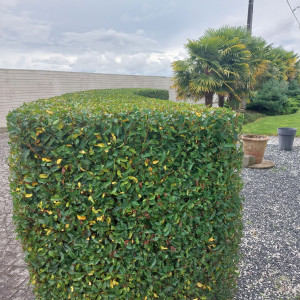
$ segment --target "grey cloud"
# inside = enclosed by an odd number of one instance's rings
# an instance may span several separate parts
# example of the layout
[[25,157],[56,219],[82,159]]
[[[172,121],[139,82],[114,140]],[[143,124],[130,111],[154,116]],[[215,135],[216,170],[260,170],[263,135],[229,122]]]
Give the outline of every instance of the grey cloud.
[[[155,75],[171,75],[172,70],[170,65],[173,60],[182,59],[185,55],[183,46],[189,39],[197,39],[208,27],[219,27],[226,24],[238,26],[246,23],[248,1],[232,0],[221,1],[217,0],[206,1],[202,0],[150,0],[112,0],[108,1],[90,0],[83,1],[59,0],[0,0],[0,67],[79,71],[111,73]],[[254,9],[253,34],[262,36],[271,43],[284,46],[288,49],[296,51],[300,48],[300,40],[299,31],[285,2],[281,0],[273,0],[271,6],[269,0],[255,1]],[[299,0],[290,0],[293,6],[297,4]],[[282,24],[284,17],[289,21]]]
[[0,38],[2,47],[9,45],[18,45],[22,46],[26,44],[46,44],[50,43],[50,33],[51,29],[49,25],[47,25],[40,21],[31,19],[27,12],[18,15],[14,15],[8,12],[0,12]]
[[160,61],[155,61],[151,59],[151,54],[147,53],[128,54],[124,54],[117,56],[114,54],[108,52],[102,53],[89,52],[79,56],[75,63],[71,64],[73,71],[83,71],[90,72],[88,71],[103,73],[125,74],[129,74],[133,75],[137,74],[144,75],[160,75],[164,76],[171,74],[167,71],[170,70],[171,59],[164,59]]
[[151,51],[151,47],[152,49],[157,47],[157,42],[154,40],[143,36],[141,32],[133,34],[129,34],[121,32],[118,32],[112,29],[107,30],[103,29],[98,29],[83,33],[73,32],[67,32],[63,34],[63,37],[59,44],[68,48],[76,52],[81,50],[88,49],[95,51],[112,51],[115,53],[127,53],[139,51],[139,52],[146,51]]

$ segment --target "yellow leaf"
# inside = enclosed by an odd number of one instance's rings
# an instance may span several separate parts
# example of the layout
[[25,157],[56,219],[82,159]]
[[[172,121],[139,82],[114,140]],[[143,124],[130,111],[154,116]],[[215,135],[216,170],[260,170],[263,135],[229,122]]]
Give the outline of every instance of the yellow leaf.
[[138,179],[132,176],[129,176],[129,180],[130,179],[135,181],[136,184],[138,181]]
[[33,182],[32,184],[33,188],[35,186],[39,184],[37,182]]
[[212,289],[212,288],[208,286],[207,287],[207,288],[210,292]]
[[39,177],[43,179],[45,179],[49,177],[49,174],[39,174]]
[[114,185],[118,182],[112,182],[112,185]]
[[111,218],[109,216],[107,219],[107,223],[110,224],[111,222]]
[[119,283],[115,280],[117,279],[112,279],[114,280],[110,280],[110,286],[112,289],[115,285],[119,285]]
[[116,141],[116,137],[113,133],[111,134],[114,141]]
[[45,111],[49,114],[53,114],[53,112],[48,110]]
[[99,221],[103,222],[104,220],[104,215],[100,216],[102,217],[97,217],[97,221]]
[[51,160],[47,158],[42,158],[42,161],[51,162]]
[[207,241],[211,242],[214,241],[214,238],[212,237]]
[[46,235],[49,235],[51,231],[50,229],[43,229],[46,231]]
[[77,215],[77,218],[80,220],[86,220],[86,217],[85,216],[81,216]]
[[157,294],[155,292],[153,296],[155,297],[153,298],[158,298]]
[[141,194],[137,195],[140,197],[138,198],[142,198],[142,195]]
[[28,198],[32,197],[34,195],[32,194],[26,194],[25,197]]
[[82,183],[78,182],[78,187],[81,188],[81,184]]
[[196,114],[199,118],[201,115],[201,113],[196,113]]
[[92,209],[93,213],[97,214],[97,213],[101,211],[101,209],[96,210],[93,206]]
[[73,286],[71,286],[71,292],[75,291],[74,290]]
[[102,143],[100,143],[95,145],[97,147],[101,147],[102,148],[106,146]]
[[92,271],[87,274],[91,276],[94,274],[94,270],[92,270]]
[[203,283],[202,285],[199,281],[197,284],[197,287],[202,288],[203,287]]
[[69,224],[66,224],[65,227],[68,228],[69,228]]
[[167,250],[169,248],[161,246],[161,250]]
[[157,160],[152,162],[154,163],[152,164],[156,164],[160,162]]
[[62,159],[58,159],[57,162],[58,165],[61,163]]
[[167,167],[166,166],[162,167],[165,169],[163,170],[167,170]]
[[72,147],[72,145],[68,144],[65,145],[68,147]]
[[89,282],[90,287],[91,286],[91,282]]

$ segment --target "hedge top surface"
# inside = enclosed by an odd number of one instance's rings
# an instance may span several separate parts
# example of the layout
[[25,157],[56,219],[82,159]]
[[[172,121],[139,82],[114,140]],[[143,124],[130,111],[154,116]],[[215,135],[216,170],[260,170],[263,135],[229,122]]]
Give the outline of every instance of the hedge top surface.
[[[103,90],[93,90],[66,94],[46,99],[42,99],[32,102],[24,104],[13,112],[22,114],[38,116],[45,116],[50,117],[51,115],[56,116],[75,115],[87,115],[90,117],[102,115],[116,115],[120,113],[128,113],[132,111],[159,111],[168,115],[173,112],[183,113],[189,115],[199,115],[204,113],[208,114],[213,113],[216,109],[207,107],[200,105],[195,105],[187,103],[183,103],[159,100],[155,99],[142,97],[135,94],[138,89],[107,89]],[[231,112],[226,108],[227,114]],[[8,116],[10,119],[11,112]],[[232,112],[233,116],[236,112]],[[226,109],[221,109],[222,111]]]

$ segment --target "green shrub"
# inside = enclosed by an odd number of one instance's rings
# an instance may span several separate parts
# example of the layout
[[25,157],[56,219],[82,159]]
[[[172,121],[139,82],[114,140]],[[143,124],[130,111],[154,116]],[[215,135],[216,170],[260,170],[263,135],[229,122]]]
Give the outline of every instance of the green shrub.
[[300,102],[296,99],[292,98],[288,98],[288,100],[286,104],[282,113],[283,114],[291,114],[295,113],[299,110]]
[[298,80],[293,80],[289,82],[288,87],[287,93],[288,97],[289,97],[293,98],[298,99],[300,100],[300,84],[296,81]]
[[286,95],[287,91],[287,82],[279,81],[275,79],[270,79],[262,85],[262,87],[256,94],[251,101],[247,106],[248,109],[253,110],[269,115],[277,115],[284,114],[288,106],[288,96]]
[[254,122],[255,121],[260,118],[262,118],[266,116],[266,115],[248,110],[243,113],[244,116],[243,125]]
[[109,90],[74,93],[25,104],[7,116],[8,129],[11,147],[9,160],[11,175],[10,180],[14,206],[14,219],[18,236],[21,240],[26,257],[35,294],[40,299],[178,299],[231,299],[235,291],[237,275],[238,251],[242,225],[241,218],[242,200],[239,194],[241,187],[240,173],[242,153],[240,144],[236,145],[242,121],[239,115],[227,109],[211,109],[183,103],[146,99],[133,95],[131,91]]
[[136,89],[134,90],[134,94],[148,98],[152,98],[164,100],[169,100],[169,91],[164,89],[152,89],[148,88],[146,89]]

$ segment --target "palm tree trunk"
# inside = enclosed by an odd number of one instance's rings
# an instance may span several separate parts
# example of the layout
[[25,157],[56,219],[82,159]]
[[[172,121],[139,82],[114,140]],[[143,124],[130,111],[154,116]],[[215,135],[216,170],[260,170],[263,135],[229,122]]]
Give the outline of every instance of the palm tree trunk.
[[218,103],[219,107],[224,107],[225,97],[226,96],[218,95]]
[[230,93],[228,100],[229,107],[234,110],[237,111],[240,109],[240,102],[236,99],[232,93]]
[[213,103],[213,97],[214,93],[212,92],[206,92],[204,93],[205,101],[205,105],[211,107]]

